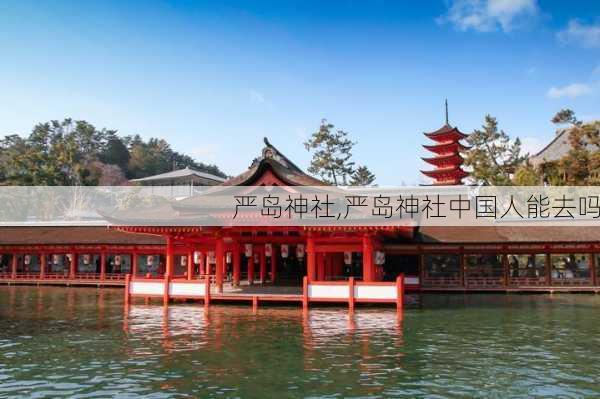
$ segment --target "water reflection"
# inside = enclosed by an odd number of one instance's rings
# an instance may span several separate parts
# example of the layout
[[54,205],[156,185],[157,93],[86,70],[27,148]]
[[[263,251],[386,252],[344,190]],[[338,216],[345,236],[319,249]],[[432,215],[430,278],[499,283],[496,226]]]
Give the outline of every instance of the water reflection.
[[589,397],[598,395],[600,344],[600,320],[592,316],[600,310],[600,296],[575,295],[535,296],[492,295],[482,296],[449,295],[424,296],[418,308],[406,310],[399,318],[391,308],[358,308],[351,314],[344,308],[311,308],[307,313],[295,307],[259,307],[255,312],[248,306],[203,305],[195,303],[168,306],[138,304],[124,307],[121,290],[38,287],[3,287],[0,291],[0,397],[108,397],[123,393],[130,397],[289,397],[324,396],[401,397],[544,396]]

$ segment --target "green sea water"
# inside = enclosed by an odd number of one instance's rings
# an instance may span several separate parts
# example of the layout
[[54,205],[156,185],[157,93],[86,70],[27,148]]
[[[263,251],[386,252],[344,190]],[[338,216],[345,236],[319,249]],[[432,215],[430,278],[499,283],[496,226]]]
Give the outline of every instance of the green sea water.
[[394,308],[358,308],[352,316],[344,307],[311,308],[306,314],[298,307],[260,307],[255,313],[247,306],[213,305],[208,309],[198,303],[180,303],[164,308],[158,303],[146,305],[142,300],[125,309],[121,289],[50,287],[0,287],[0,397],[138,398],[205,397],[277,398],[316,397],[332,398],[421,397],[600,397],[600,295],[428,295],[412,297],[401,318],[397,316]]

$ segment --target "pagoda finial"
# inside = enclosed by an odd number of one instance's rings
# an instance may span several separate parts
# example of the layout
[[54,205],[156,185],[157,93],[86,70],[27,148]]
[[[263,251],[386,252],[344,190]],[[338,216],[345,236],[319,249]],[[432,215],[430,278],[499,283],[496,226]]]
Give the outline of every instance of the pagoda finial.
[[448,108],[448,102],[446,98],[445,101],[445,124],[448,125],[449,125]]

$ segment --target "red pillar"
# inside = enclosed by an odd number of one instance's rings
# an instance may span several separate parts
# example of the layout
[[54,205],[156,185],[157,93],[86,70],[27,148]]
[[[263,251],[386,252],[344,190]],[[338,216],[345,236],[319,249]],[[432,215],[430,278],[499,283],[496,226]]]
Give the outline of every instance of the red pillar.
[[223,279],[224,257],[224,245],[222,237],[218,237],[216,241],[215,255],[216,261],[216,269],[215,276],[216,282],[217,292],[222,292],[223,288]]
[[187,280],[192,280],[193,276],[194,267],[193,252],[191,251],[189,251],[187,255]]
[[206,265],[205,258],[205,254],[201,252],[200,251],[199,258],[199,274],[202,275],[208,274],[205,269],[205,263]]
[[12,257],[11,268],[11,278],[15,279],[17,275],[17,269],[18,259],[18,255],[14,253],[13,253]]
[[365,235],[362,240],[363,242],[362,248],[363,250],[363,281],[374,281],[374,272],[373,249],[373,244],[372,239],[369,235]]
[[247,260],[247,268],[248,280],[249,284],[253,284],[254,282],[254,255],[250,256],[249,256]]
[[278,260],[277,255],[278,257],[278,252],[277,252],[274,247],[271,256],[271,281],[273,284],[276,280],[277,266]]
[[317,272],[317,280],[320,281],[324,281],[325,279],[325,253],[320,252],[316,254]]
[[165,275],[172,276],[174,271],[174,242],[173,237],[169,236],[167,236],[166,255],[166,264]]
[[138,266],[138,254],[135,252],[134,251],[131,255],[131,259],[132,261],[131,266],[132,270],[131,271],[132,277],[133,277],[137,276]]
[[70,266],[69,272],[70,278],[75,278],[75,274],[77,273],[77,261],[78,261],[76,253],[71,253],[70,256],[70,263],[69,268]]
[[105,280],[106,276],[106,253],[104,252],[102,252],[100,256],[100,278],[101,280]]
[[316,258],[314,238],[308,236],[307,241],[306,248],[307,268],[307,272],[308,282],[316,281],[317,277],[316,268]]
[[239,287],[241,272],[241,255],[240,248],[239,244],[235,244],[233,250],[232,258],[233,266],[233,285],[237,287],[238,285]]
[[266,255],[264,246],[263,245],[263,249],[260,254],[260,280],[261,284],[265,282],[266,278]]
[[47,265],[47,256],[45,253],[41,253],[40,256],[40,279],[44,279],[45,277]]

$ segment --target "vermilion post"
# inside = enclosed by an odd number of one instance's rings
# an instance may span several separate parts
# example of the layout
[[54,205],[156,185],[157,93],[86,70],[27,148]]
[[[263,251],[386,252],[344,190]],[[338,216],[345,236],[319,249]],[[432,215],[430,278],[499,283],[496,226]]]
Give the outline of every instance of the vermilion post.
[[253,256],[249,256],[247,260],[247,268],[248,280],[249,284],[253,284],[254,282],[254,260]]
[[363,236],[363,243],[362,247],[363,253],[363,280],[369,282],[374,281],[374,272],[373,251],[373,247],[372,238],[368,235]]
[[397,277],[396,283],[397,293],[396,303],[397,307],[397,311],[398,313],[402,312],[403,307],[404,291],[404,276],[405,275],[401,274]]
[[15,253],[13,253],[11,265],[11,278],[15,279],[17,275],[17,269],[18,259],[18,255]]
[[71,253],[70,256],[70,266],[69,264],[70,270],[70,278],[75,278],[75,275],[77,271],[77,262],[78,264],[77,254],[75,253]]
[[187,255],[187,280],[192,280],[193,276],[193,267],[194,263],[193,262],[193,254],[190,250]]
[[241,255],[240,248],[239,244],[235,244],[234,247],[232,258],[233,264],[233,275],[232,277],[233,281],[233,285],[237,287],[240,283],[241,269]]
[[137,274],[138,268],[138,254],[135,252],[131,254],[132,260],[132,269],[131,273],[134,278]]
[[256,295],[252,297],[252,299],[253,311],[256,312],[258,307],[258,295],[257,297]]
[[174,271],[174,240],[172,236],[167,236],[166,249],[166,266],[165,275],[172,276]]
[[101,252],[100,259],[100,278],[101,280],[105,280],[106,276],[106,254],[105,252]]
[[207,307],[210,303],[210,288],[211,284],[210,277],[209,275],[205,275],[204,280],[205,278],[205,295],[204,302]]
[[266,255],[264,247],[260,254],[260,265],[259,276],[261,284],[265,283],[266,277]]
[[354,277],[349,277],[348,283],[349,289],[349,298],[348,300],[349,310],[352,311],[354,310],[355,301],[354,290],[355,284]]
[[309,304],[308,295],[308,278],[309,277],[305,276],[303,278],[303,294],[302,299],[303,309],[308,309],[308,302]]
[[215,254],[216,260],[216,271],[215,275],[216,281],[217,292],[221,293],[223,289],[223,279],[224,257],[224,247],[223,238],[219,237],[216,242]]
[[44,279],[45,277],[47,266],[47,255],[44,253],[43,252],[40,256],[40,279]]
[[314,238],[308,236],[307,241],[306,249],[307,265],[307,273],[308,281],[316,281],[316,258]]
[[163,299],[163,303],[164,305],[168,305],[169,301],[169,290],[170,280],[170,276],[169,274],[165,274],[164,279],[164,286]]
[[130,285],[131,275],[129,274],[128,273],[125,277],[125,303],[126,305],[130,303]]
[[277,250],[276,252],[274,248],[271,255],[271,282],[274,283],[276,279],[277,261]]

